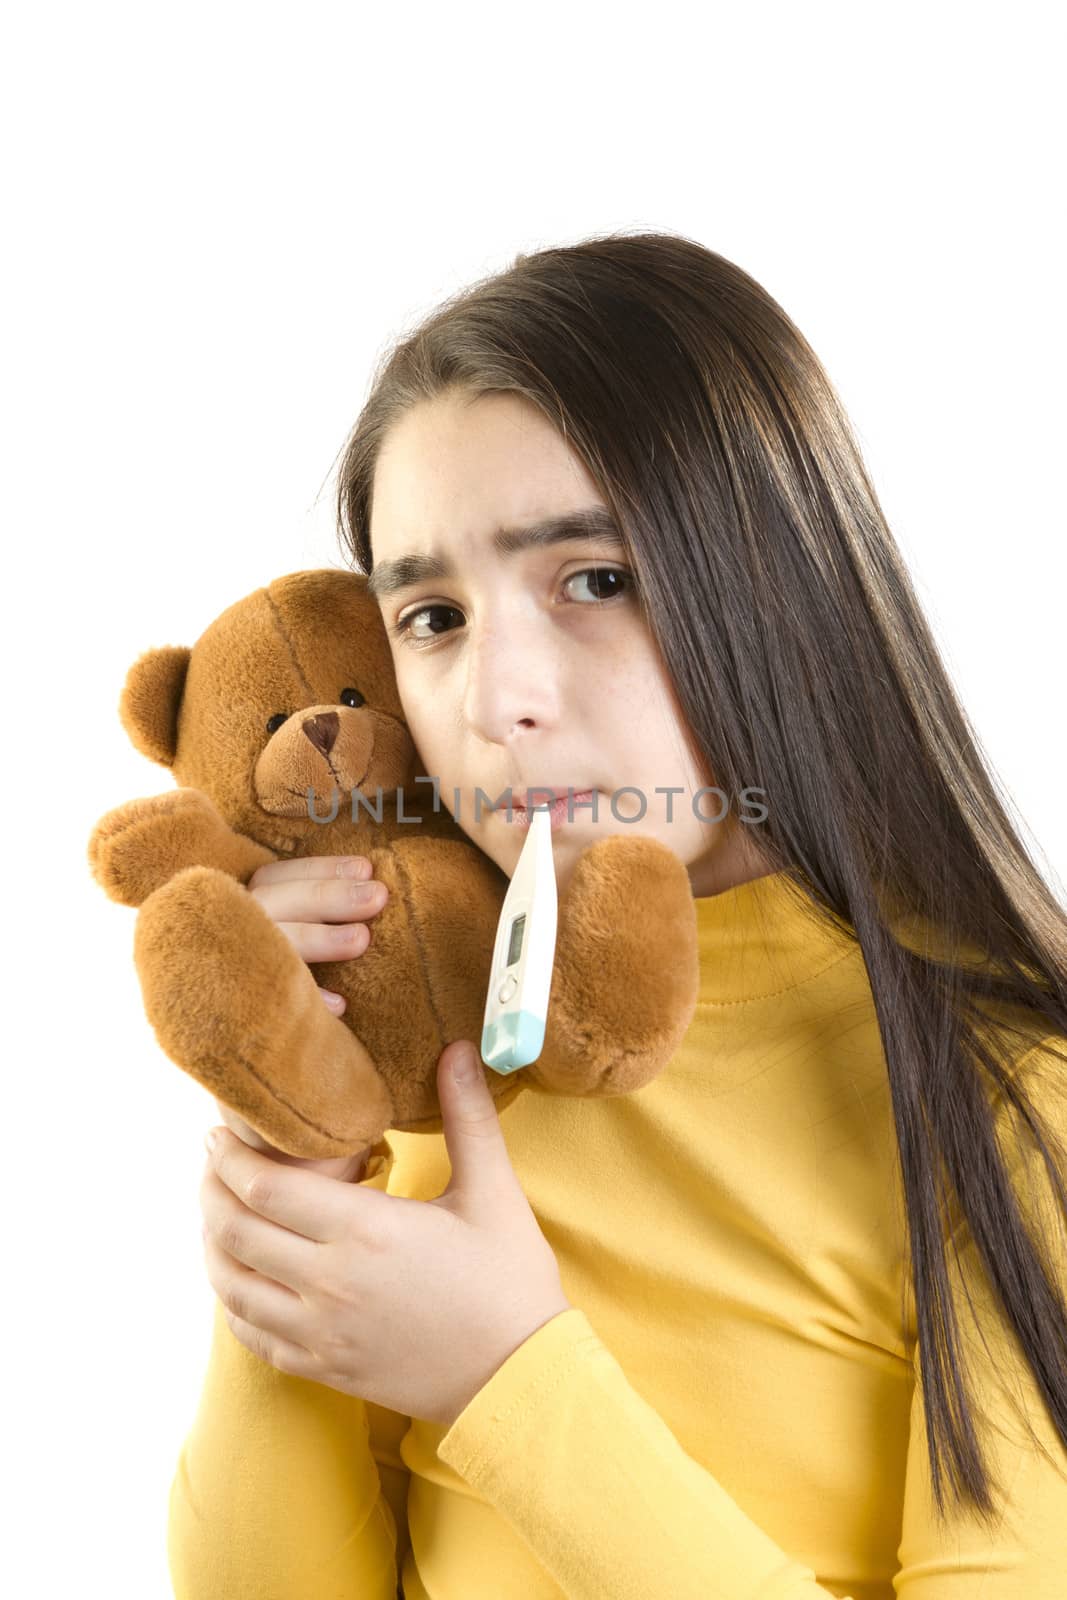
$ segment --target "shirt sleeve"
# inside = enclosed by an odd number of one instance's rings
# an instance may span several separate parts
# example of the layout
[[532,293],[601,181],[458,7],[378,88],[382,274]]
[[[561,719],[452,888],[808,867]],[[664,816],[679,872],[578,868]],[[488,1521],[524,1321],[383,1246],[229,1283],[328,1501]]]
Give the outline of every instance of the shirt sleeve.
[[[688,1455],[655,1410],[639,1395],[579,1308],[570,1308],[543,1325],[508,1358],[459,1415],[438,1445],[437,1455],[508,1519],[570,1600],[639,1600],[670,1595],[675,1600],[842,1600],[839,1589],[823,1588],[811,1568],[781,1548],[749,1517],[714,1476]],[[1013,1388],[1025,1401],[1049,1461],[1010,1427],[1000,1372],[1006,1361],[1004,1326],[986,1300],[974,1342],[980,1352],[984,1335],[992,1355],[975,1364],[970,1394],[994,1425],[983,1441],[988,1465],[1002,1477],[1008,1500],[1001,1526],[988,1537],[963,1513],[938,1526],[930,1498],[921,1387],[914,1391],[898,1572],[892,1584],[903,1600],[1063,1600],[1067,1549],[1067,1454],[1029,1378],[1015,1374]],[[1027,1086],[1057,1135],[1065,1135],[1063,1062],[1056,1059],[1041,1081],[1029,1073]],[[1067,1293],[1062,1227],[1056,1231],[1060,1292]],[[1037,1169],[1005,1153],[1012,1175]]]
[[[397,1600],[398,1576],[407,1542],[407,1470],[399,1458],[399,1442],[410,1420],[320,1383],[279,1372],[236,1340],[216,1296],[210,1355],[197,1415],[181,1449],[169,1496],[166,1551],[176,1600],[306,1600],[309,1595],[329,1595],[332,1600]],[[386,1190],[395,1154],[385,1137],[372,1148],[361,1185]]]

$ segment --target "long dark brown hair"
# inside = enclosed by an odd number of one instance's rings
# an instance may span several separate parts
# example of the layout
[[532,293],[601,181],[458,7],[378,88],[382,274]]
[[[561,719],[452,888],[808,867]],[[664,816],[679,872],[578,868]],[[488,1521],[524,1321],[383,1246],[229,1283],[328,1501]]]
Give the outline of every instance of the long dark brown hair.
[[[1063,1256],[1038,1254],[1043,1229],[1025,1221],[998,1139],[997,1105],[1009,1100],[1039,1149],[1062,1215],[1067,1157],[1014,1071],[1025,1055],[1045,1045],[1059,1090],[1067,1057],[1067,917],[1029,857],[945,669],[839,400],[812,349],[774,298],[732,262],[683,236],[637,231],[529,253],[451,298],[379,360],[367,401],[343,448],[338,476],[338,536],[359,571],[372,571],[369,523],[376,457],[392,424],[411,407],[446,393],[514,392],[536,405],[584,461],[621,528],[647,618],[696,746],[726,796],[756,787],[768,797],[759,848],[769,870],[785,871],[834,925],[857,937],[868,972],[887,1066],[906,1212],[905,1296],[913,1296],[932,1483],[939,1518],[946,1515],[942,1454],[955,1496],[992,1522],[992,1487],[966,1395],[946,1254],[952,1209],[964,1220],[1060,1437],[1067,1446],[1067,1308],[1055,1282]],[[908,916],[934,937],[900,937]]]

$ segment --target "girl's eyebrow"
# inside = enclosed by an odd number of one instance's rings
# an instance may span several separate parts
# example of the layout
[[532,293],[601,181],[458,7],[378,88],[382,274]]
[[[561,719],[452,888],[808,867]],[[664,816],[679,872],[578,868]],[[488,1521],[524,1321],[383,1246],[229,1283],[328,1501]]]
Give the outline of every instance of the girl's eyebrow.
[[[598,540],[618,549],[624,549],[624,540],[613,515],[606,506],[595,505],[524,526],[498,529],[491,537],[491,547],[498,553],[506,556],[531,547],[543,547],[570,540]],[[392,560],[376,563],[368,578],[368,594],[379,600],[430,578],[452,578],[457,575],[450,559],[433,553],[411,553]]]

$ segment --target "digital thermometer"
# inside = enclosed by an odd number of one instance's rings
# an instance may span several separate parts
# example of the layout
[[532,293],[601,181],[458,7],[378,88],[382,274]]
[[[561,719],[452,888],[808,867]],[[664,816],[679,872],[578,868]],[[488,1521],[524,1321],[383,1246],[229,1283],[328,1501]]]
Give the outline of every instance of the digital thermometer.
[[508,1074],[537,1060],[543,1047],[557,933],[557,891],[552,849],[552,824],[548,805],[532,809],[526,839],[505,897],[497,928],[481,1040],[482,1061],[499,1073]]

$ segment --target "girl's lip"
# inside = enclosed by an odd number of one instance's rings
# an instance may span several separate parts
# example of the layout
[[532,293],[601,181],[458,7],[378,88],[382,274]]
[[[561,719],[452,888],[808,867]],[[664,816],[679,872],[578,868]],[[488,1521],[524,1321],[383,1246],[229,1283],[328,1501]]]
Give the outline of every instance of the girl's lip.
[[[594,789],[578,790],[571,786],[558,788],[531,785],[526,789],[520,790],[519,793],[528,793],[534,796],[534,806],[544,804],[550,796],[553,801],[566,798],[572,792],[575,798],[590,796]],[[515,798],[513,793],[511,804],[513,809],[526,808],[526,801]],[[505,809],[501,806],[495,809]]]
[[[587,804],[597,791],[573,791],[570,797],[565,793],[553,802],[550,809],[551,826],[553,830],[567,822],[592,819],[592,808]],[[530,815],[527,807],[513,800],[510,817],[506,805],[495,808],[505,821],[525,827],[529,827]],[[535,811],[540,806],[535,802]],[[568,817],[568,806],[571,813]]]

